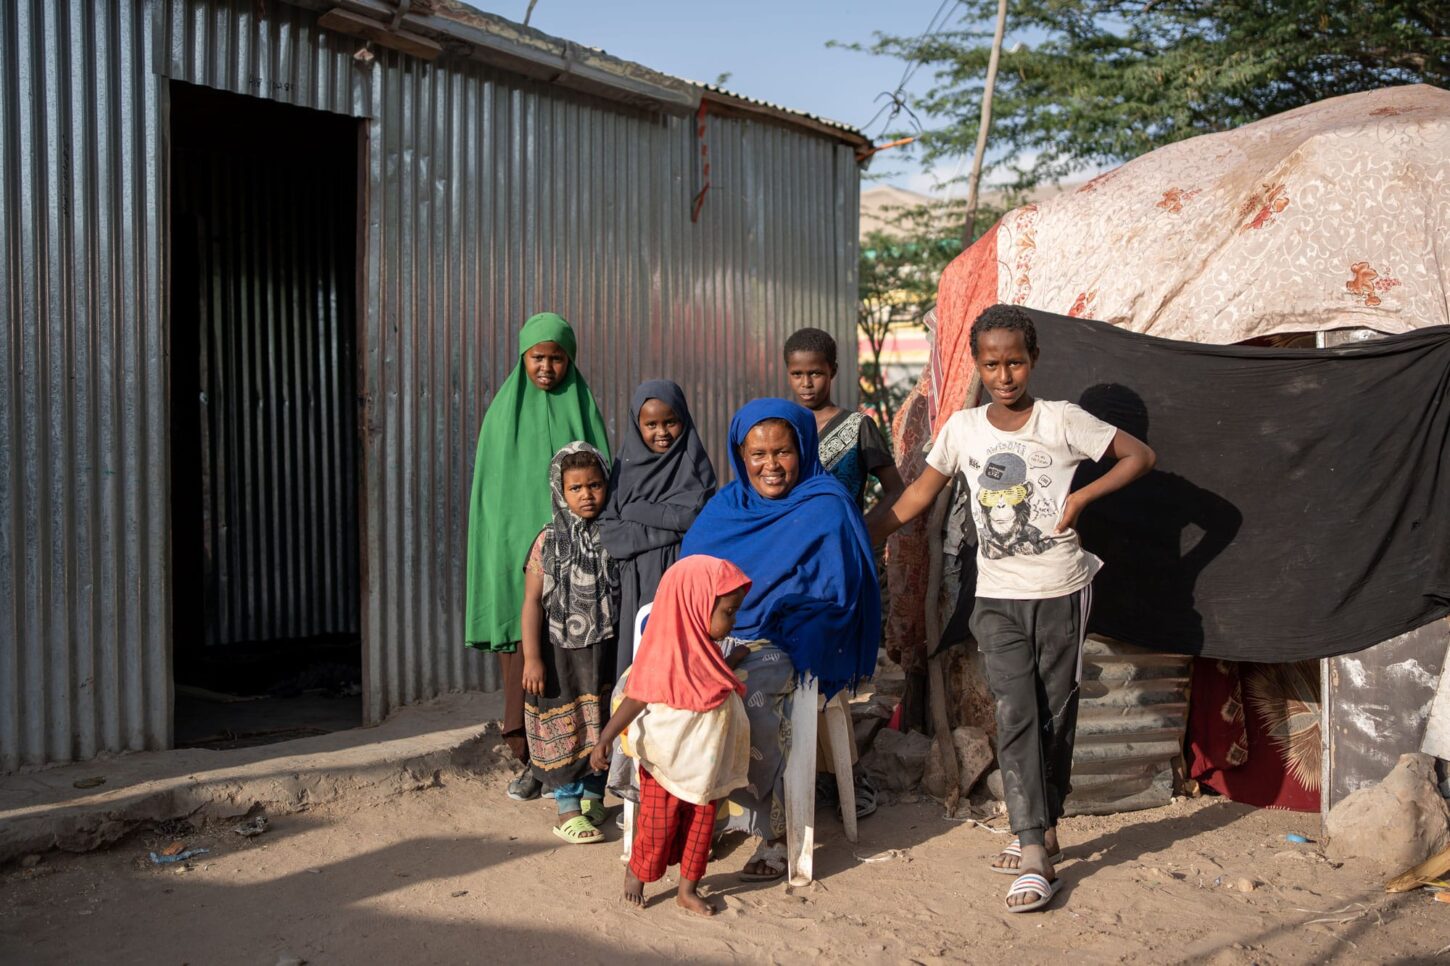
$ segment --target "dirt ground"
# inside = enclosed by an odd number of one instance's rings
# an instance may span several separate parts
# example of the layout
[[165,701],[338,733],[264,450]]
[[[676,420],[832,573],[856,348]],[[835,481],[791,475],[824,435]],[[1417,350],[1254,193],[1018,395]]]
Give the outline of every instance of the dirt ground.
[[1382,893],[1382,875],[1366,866],[1332,866],[1310,845],[1290,844],[1285,833],[1317,836],[1317,816],[1257,810],[1213,799],[1186,800],[1148,812],[1064,821],[1063,891],[1046,914],[1008,915],[1001,899],[1009,879],[985,870],[1005,836],[947,818],[931,801],[887,805],[861,825],[861,842],[848,844],[833,814],[818,828],[817,883],[802,890],[737,880],[751,849],[726,842],[704,883],[723,911],[710,922],[685,917],[658,883],[645,910],[631,912],[616,900],[622,875],[617,828],[606,845],[566,847],[549,833],[551,801],[509,802],[501,774],[444,776],[441,786],[376,802],[335,805],[273,819],[265,835],[243,840],[227,826],[184,835],[187,846],[212,850],[182,866],[152,866],[145,854],[175,840],[159,833],[137,834],[104,851],[82,855],[48,854],[32,869],[13,864],[0,874],[0,961],[12,963],[276,964],[284,960],[318,963],[661,962],[756,962],[847,961],[863,963],[1037,961],[1248,964],[1341,962],[1422,963],[1450,961],[1450,907],[1422,891],[1395,897]]

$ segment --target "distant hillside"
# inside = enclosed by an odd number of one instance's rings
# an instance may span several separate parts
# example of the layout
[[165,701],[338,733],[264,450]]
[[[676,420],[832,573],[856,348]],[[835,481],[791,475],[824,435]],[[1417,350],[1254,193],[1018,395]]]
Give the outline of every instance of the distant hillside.
[[[941,198],[889,185],[881,185],[862,190],[860,202],[860,237],[864,239],[872,231],[892,231],[894,219],[901,210],[927,206],[941,206],[941,212],[934,220],[943,231],[951,229],[954,217]],[[1076,187],[1082,182],[1072,182],[1062,185],[1043,185],[1033,191],[1027,199],[1032,202],[1040,202]],[[984,196],[984,203],[999,207],[1005,199],[1002,191],[989,191]],[[961,199],[954,199],[957,209],[962,205]]]

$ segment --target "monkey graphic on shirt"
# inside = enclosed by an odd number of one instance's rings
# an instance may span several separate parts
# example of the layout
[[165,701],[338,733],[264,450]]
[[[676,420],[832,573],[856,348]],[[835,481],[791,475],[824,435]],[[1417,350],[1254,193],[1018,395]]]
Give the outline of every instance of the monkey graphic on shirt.
[[1057,543],[1057,538],[1046,535],[1031,522],[1035,506],[1039,516],[1043,515],[1045,500],[1035,498],[1037,487],[1028,477],[1027,461],[1013,452],[998,452],[987,457],[986,464],[979,477],[975,511],[979,543],[984,556],[990,560],[1020,555],[1039,555]]

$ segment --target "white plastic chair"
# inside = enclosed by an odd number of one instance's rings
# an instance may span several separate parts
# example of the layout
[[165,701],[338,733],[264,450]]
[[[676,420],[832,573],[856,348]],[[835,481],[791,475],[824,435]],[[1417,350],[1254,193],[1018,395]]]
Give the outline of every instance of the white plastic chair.
[[[635,828],[635,817],[637,805],[634,801],[625,800],[623,813],[624,817],[623,856],[626,861],[631,857],[633,840]],[[634,623],[631,656],[637,655],[646,622],[652,607],[652,602],[644,605],[637,612]]]
[[[791,744],[785,765],[784,788],[787,825],[787,876],[790,886],[802,886],[812,882],[813,874],[817,724],[819,714],[818,681],[812,676],[802,676],[793,696]],[[848,711],[843,690],[825,704],[825,714],[846,839],[854,844],[858,838]]]

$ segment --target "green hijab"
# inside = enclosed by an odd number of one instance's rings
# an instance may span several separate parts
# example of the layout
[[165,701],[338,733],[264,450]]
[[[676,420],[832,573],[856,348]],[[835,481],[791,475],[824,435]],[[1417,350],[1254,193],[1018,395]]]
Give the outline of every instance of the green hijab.
[[[520,360],[496,394],[485,415],[479,435],[470,503],[466,603],[466,644],[483,649],[512,652],[520,640],[525,561],[534,539],[552,517],[550,465],[555,452],[573,441],[589,442],[609,458],[605,425],[594,398],[577,366],[575,334],[567,321],[553,312],[531,316],[520,333]],[[569,369],[563,380],[548,393],[536,387],[526,374],[522,357],[529,348],[548,340],[559,344],[570,358]]]

